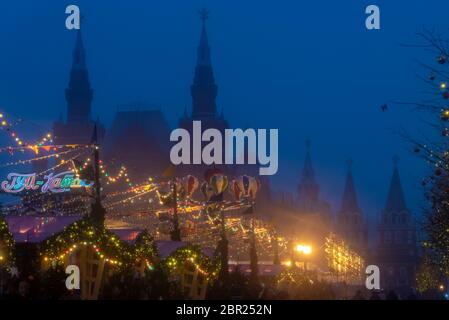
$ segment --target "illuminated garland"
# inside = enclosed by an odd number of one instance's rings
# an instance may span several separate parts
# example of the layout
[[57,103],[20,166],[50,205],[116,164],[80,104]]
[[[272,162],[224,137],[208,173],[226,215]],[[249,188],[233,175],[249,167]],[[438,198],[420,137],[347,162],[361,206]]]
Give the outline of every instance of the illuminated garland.
[[133,187],[134,184],[133,184],[128,176],[127,169],[125,166],[121,166],[119,173],[115,176],[111,175],[110,173],[106,171],[106,167],[101,161],[100,168],[101,172],[107,180],[106,183],[108,185],[112,183],[115,183],[119,181],[123,178],[123,180],[129,185],[127,186]]
[[48,133],[43,137],[37,141],[34,145],[26,143],[23,139],[20,138],[19,134],[15,131],[13,130],[13,126],[16,124],[22,122],[19,118],[15,123],[7,121],[3,113],[0,113],[0,123],[1,129],[3,129],[8,132],[11,138],[15,141],[17,145],[21,147],[23,146],[27,146],[31,147],[31,149],[35,148],[40,147],[47,143],[53,143],[52,137],[51,133]]
[[325,250],[326,258],[328,262],[328,267],[332,273],[338,276],[341,276],[355,280],[359,279],[362,273],[362,269],[364,265],[364,260],[354,251],[346,245],[344,241],[337,238],[334,234],[330,234],[325,240]]
[[132,260],[132,254],[129,246],[116,235],[103,227],[99,228],[94,226],[90,218],[86,217],[68,226],[60,233],[53,236],[44,243],[41,254],[43,257],[44,261],[61,261],[69,254],[80,246],[92,246],[100,258],[104,258],[106,262],[119,266],[126,265]]
[[8,132],[13,139],[14,139],[17,144],[17,145],[21,146],[24,144],[22,139],[20,139],[17,133],[12,130],[12,123],[8,122],[5,118],[3,113],[0,113],[0,124],[2,128],[3,129]]
[[290,266],[279,274],[277,278],[277,284],[290,283],[297,285],[299,284],[303,284],[310,281],[305,272],[297,268],[292,267]]
[[150,191],[143,192],[136,195],[131,196],[122,200],[111,203],[105,205],[105,208],[110,209],[120,204],[130,203],[134,203],[135,198],[136,199],[141,200],[141,198],[140,197],[144,195],[152,192],[154,190],[148,190]]
[[[53,236],[45,242],[40,254],[46,262],[62,262],[64,258],[82,246],[90,246],[95,250],[99,257],[111,264],[121,266],[128,266],[139,259],[144,259],[150,271],[154,268],[152,263],[159,262],[159,255],[152,236],[147,231],[143,231],[137,238],[134,246],[132,247],[120,240],[118,236],[109,231],[104,228],[99,229],[93,226],[89,218],[84,218],[67,227],[60,233]],[[202,274],[209,280],[215,279],[218,273],[217,263],[202,253],[201,246],[190,245],[176,250],[160,263],[172,274],[176,274],[181,273],[186,262],[190,263]]]
[[178,274],[182,272],[184,268],[186,262],[193,264],[197,270],[207,278],[207,280],[213,280],[217,277],[219,269],[219,265],[216,259],[212,260],[203,253],[201,247],[197,245],[189,245],[185,247],[179,248],[169,255],[163,262],[164,265],[168,270],[171,274]]
[[144,260],[149,270],[154,270],[154,263],[159,261],[159,256],[157,248],[154,242],[154,238],[149,234],[147,230],[143,230],[137,237],[133,249],[134,258],[137,260],[142,259]]
[[14,253],[13,255],[15,243],[12,235],[9,230],[7,222],[0,216],[0,266],[11,266],[14,262]]
[[43,175],[49,172],[53,171],[58,168],[65,165],[69,165],[71,168],[71,161],[75,159],[76,159],[82,155],[82,151],[74,156],[66,160],[67,159],[62,159],[60,163],[53,166],[41,172],[37,173],[38,176]]
[[61,156],[72,152],[77,150],[79,149],[70,149],[72,150],[68,150],[61,152],[49,155],[43,156],[25,160],[20,160],[13,162],[9,162],[2,165],[0,167],[4,167],[20,165],[28,164],[37,161],[39,161],[52,158],[58,158]]

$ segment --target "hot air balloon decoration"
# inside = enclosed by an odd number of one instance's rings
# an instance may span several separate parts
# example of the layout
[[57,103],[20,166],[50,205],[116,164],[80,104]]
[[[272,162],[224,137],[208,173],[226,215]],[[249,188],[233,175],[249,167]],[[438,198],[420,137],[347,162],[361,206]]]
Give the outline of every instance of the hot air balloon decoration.
[[229,190],[230,192],[237,201],[238,201],[242,198],[243,192],[241,188],[239,187],[239,183],[235,180],[233,180],[230,185]]
[[200,189],[201,189],[201,191],[205,197],[207,202],[208,200],[209,202],[210,198],[214,195],[214,192],[210,185],[206,182],[203,182]]
[[223,173],[220,169],[216,168],[214,168],[206,170],[204,177],[206,182],[209,183],[211,182],[211,178],[216,175],[223,175]]
[[237,184],[238,186],[241,190],[243,197],[253,199],[253,201],[256,197],[257,193],[260,188],[260,183],[257,179],[245,175],[240,177],[237,180]]
[[184,191],[185,195],[185,197],[190,198],[198,188],[199,187],[199,183],[198,179],[194,176],[193,175],[189,175],[183,178],[182,179],[182,187]]
[[[175,183],[177,198],[181,199],[185,198],[186,194],[186,193],[182,179],[178,178],[175,178],[174,183]],[[172,187],[172,192],[173,190],[173,185]]]
[[[158,194],[160,203],[166,206],[172,206],[174,205],[173,198],[173,182],[172,182],[168,184],[167,184],[162,188],[158,191]],[[182,183],[182,180],[178,178],[177,177],[174,181],[176,189],[177,198],[182,200],[185,196],[186,191],[185,193],[184,187]]]
[[212,202],[219,202],[223,201],[223,194],[226,190],[228,186],[228,178],[224,175],[220,173],[217,173],[210,176],[208,182],[204,182],[201,187],[201,190],[205,197],[207,201]]
[[215,175],[211,177],[209,184],[212,188],[216,196],[221,195],[225,192],[228,186],[228,179],[225,175],[219,174],[220,175]]

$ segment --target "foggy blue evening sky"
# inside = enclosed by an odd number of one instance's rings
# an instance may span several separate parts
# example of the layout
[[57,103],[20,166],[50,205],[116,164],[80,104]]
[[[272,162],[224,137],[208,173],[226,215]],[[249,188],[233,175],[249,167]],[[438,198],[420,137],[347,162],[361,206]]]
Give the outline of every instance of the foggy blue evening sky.
[[[65,7],[70,4],[78,4],[85,19],[82,25],[91,83],[94,90],[93,113],[109,127],[119,104],[141,101],[160,106],[173,128],[186,107],[191,107],[190,91],[200,33],[200,22],[197,11],[205,6],[209,9],[208,32],[216,81],[219,87],[218,108],[222,108],[232,127],[279,128],[280,144],[280,166],[278,174],[272,178],[273,189],[296,192],[305,154],[304,140],[309,137],[312,141],[312,157],[323,198],[330,200],[334,211],[340,204],[346,170],[346,159],[353,158],[353,170],[361,208],[373,218],[383,208],[392,171],[392,156],[400,155],[400,171],[409,206],[418,214],[423,203],[420,181],[425,172],[423,162],[410,152],[410,146],[394,132],[402,128],[418,135],[426,128],[421,120],[422,115],[405,108],[392,106],[387,113],[380,112],[380,105],[393,100],[418,101],[426,87],[415,75],[422,71],[414,59],[434,59],[418,49],[400,47],[401,43],[417,43],[415,33],[424,27],[435,28],[449,37],[448,1],[241,1],[151,0],[105,1],[3,0],[0,4],[0,110],[23,118],[22,130],[29,136],[38,135],[51,128],[51,124],[66,108],[64,93],[68,80],[75,33],[65,29]],[[381,9],[381,31],[365,30],[365,6],[376,3]],[[9,145],[9,138],[3,133],[0,140],[2,146]]]

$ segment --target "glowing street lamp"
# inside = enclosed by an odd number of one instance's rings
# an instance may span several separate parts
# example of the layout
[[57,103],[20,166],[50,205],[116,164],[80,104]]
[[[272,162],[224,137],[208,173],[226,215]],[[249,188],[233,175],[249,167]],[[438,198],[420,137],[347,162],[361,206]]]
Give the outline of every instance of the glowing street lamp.
[[2,252],[0,252],[0,293],[0,297],[3,297],[3,289],[4,285],[3,280],[3,267],[1,265],[3,263],[4,259]]
[[306,257],[310,255],[312,252],[312,248],[310,245],[302,244],[297,244],[294,248],[298,255],[304,258],[300,260],[303,260],[304,266],[304,270],[307,271],[307,259]]
[[298,244],[297,246],[296,244],[295,250],[299,253],[301,253],[305,255],[310,255],[312,252],[312,247],[309,245]]

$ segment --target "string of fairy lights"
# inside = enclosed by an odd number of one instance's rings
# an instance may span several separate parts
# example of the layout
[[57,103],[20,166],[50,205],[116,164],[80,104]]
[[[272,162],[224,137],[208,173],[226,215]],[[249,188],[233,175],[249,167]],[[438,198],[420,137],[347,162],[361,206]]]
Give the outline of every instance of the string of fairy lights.
[[[160,190],[168,184],[154,184],[151,177],[143,184],[136,184],[132,183],[129,177],[126,166],[122,165],[117,174],[113,175],[105,164],[101,161],[100,166],[103,180],[106,181],[106,185],[113,184],[123,180],[129,188],[124,191],[112,193],[106,195],[105,207],[112,210],[118,208],[141,201],[147,203],[152,200],[156,203],[160,203]],[[188,202],[180,203],[179,210],[186,215],[190,216],[186,219],[182,219],[186,225],[201,232],[196,232],[197,237],[186,236],[193,241],[206,245],[210,245],[217,241],[217,218],[210,215],[205,215],[206,219],[202,219],[203,214],[201,202],[192,200]],[[53,171],[58,168],[65,165],[70,165],[71,160],[80,158],[87,152],[83,152],[83,146],[73,145],[65,146],[45,146],[47,150],[54,151],[65,148],[70,149],[48,155],[7,163],[6,166],[22,165],[45,159],[60,159],[59,163],[37,174],[41,175]],[[238,217],[229,221],[226,227],[230,232],[236,234],[241,233],[241,238],[247,238],[250,231],[244,228]],[[82,204],[83,210],[85,210],[90,200],[88,197],[77,196],[77,198],[69,197],[63,203],[69,205],[75,203]],[[266,228],[256,228],[255,232],[259,240],[269,244],[271,238]],[[63,209],[61,205],[58,211],[62,214],[68,214],[76,212],[79,208]],[[92,160],[88,156],[84,161],[81,170],[85,170],[92,165]],[[160,209],[152,211],[158,218],[163,212],[167,213],[170,209]],[[42,208],[42,212],[47,212],[51,210],[52,206],[46,203]],[[236,251],[238,256],[248,249],[244,245]],[[271,247],[265,244],[260,246],[262,251],[268,252]],[[158,227],[156,234],[162,235],[167,232],[160,232],[162,228]],[[114,201],[113,197],[123,197]],[[66,155],[75,154],[67,159]],[[31,197],[30,202],[34,201]],[[241,240],[236,242],[243,243]],[[199,226],[202,223],[204,227]],[[146,196],[150,195],[150,199]]]
[[[104,206],[110,215],[132,225],[144,226],[156,239],[166,239],[171,232],[171,207],[166,205],[170,197],[171,182],[155,182],[151,176],[141,183],[132,181],[126,164],[121,164],[117,167],[114,163],[107,164],[100,160],[99,165],[104,196]],[[94,251],[97,257],[111,265],[120,267],[136,260],[139,252],[148,269],[153,269],[155,259],[154,255],[142,254],[146,249],[131,248],[112,233],[105,229],[98,230],[89,225],[88,221],[83,219],[66,228],[63,232],[47,240],[42,253],[44,261],[50,263],[61,262],[82,247]],[[191,195],[178,201],[178,210],[183,237],[188,242],[198,246],[180,248],[164,260],[164,265],[173,272],[177,272],[181,265],[187,261],[193,265],[197,271],[210,279],[217,275],[217,266],[200,252],[203,247],[215,247],[220,236],[220,217],[213,211],[209,211],[207,202],[195,200]],[[93,168],[92,145],[53,145],[52,134],[47,134],[35,143],[26,143],[13,127],[19,122],[10,122],[0,113],[0,123],[3,130],[7,131],[17,145],[0,148],[0,152],[5,151],[11,156],[18,152],[32,151],[35,157],[28,159],[7,162],[0,167],[5,167],[25,165],[44,160],[54,160],[54,165],[35,174],[41,176],[65,166],[79,176]],[[250,227],[248,219],[241,212],[249,208],[248,203],[242,200],[229,201],[225,199],[222,203],[222,210],[226,212],[225,227],[228,240],[232,243],[230,258],[237,260],[248,255],[248,240],[253,232],[257,239],[256,243],[259,254],[266,257],[273,257],[273,240],[274,228],[264,220],[251,217],[254,222],[254,228]],[[22,208],[27,204],[40,203],[40,213],[56,212],[60,215],[78,214],[87,212],[92,199],[91,195],[83,190],[79,192],[72,192],[67,197],[59,196],[57,201],[42,200],[43,195],[38,193],[25,195],[21,204]],[[277,236],[276,244],[280,255],[288,254],[288,238]],[[141,206],[143,214],[128,214]],[[14,210],[20,211],[20,205],[13,205]]]
[[15,143],[16,143],[17,147],[22,148],[26,147],[36,151],[38,147],[41,147],[48,143],[53,144],[52,134],[48,133],[46,134],[36,142],[31,144],[24,141],[23,137],[13,128],[18,124],[22,122],[20,119],[13,121],[8,120],[4,113],[0,113],[0,128],[8,133]]
[[[30,164],[34,162],[39,161],[46,160],[54,158],[57,159],[66,155],[74,152],[75,151],[79,151],[80,149],[79,147],[71,146],[69,146],[69,150],[62,151],[60,152],[47,155],[33,158],[32,159],[20,160],[9,162],[2,164],[0,167],[1,168],[20,165]],[[50,168],[49,171],[53,169],[54,168]],[[66,161],[64,160],[60,160],[64,162]]]

